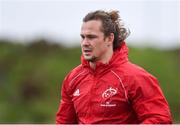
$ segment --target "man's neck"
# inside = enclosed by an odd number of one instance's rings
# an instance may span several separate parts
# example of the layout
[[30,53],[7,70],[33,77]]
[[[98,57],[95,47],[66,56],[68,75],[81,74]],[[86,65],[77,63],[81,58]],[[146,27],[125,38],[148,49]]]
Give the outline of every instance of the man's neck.
[[88,62],[90,63],[90,67],[95,70],[96,68],[96,63],[99,62],[103,63],[104,64],[108,64],[111,59],[113,54],[113,50],[111,48],[104,56],[101,60],[99,60],[92,62]]

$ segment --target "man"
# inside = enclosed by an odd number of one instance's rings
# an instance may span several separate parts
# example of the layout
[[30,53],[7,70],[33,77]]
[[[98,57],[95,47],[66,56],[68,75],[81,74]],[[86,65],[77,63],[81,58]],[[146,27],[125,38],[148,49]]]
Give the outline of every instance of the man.
[[69,73],[64,80],[62,88],[62,99],[56,117],[56,124],[74,124],[76,123],[81,124],[129,124],[166,124],[172,123],[172,121],[168,104],[163,94],[155,77],[154,77],[143,69],[128,61],[128,49],[124,41],[129,34],[128,30],[123,25],[117,11],[108,12],[97,10],[97,11],[88,13],[84,18],[81,30],[82,42],[81,40],[82,55],[81,60],[82,64],[78,66]]

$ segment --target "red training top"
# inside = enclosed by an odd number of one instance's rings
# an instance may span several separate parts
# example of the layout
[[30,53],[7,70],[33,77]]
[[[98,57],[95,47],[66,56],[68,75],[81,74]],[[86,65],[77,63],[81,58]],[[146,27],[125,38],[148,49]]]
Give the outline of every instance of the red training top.
[[140,67],[129,62],[128,59],[128,49],[125,43],[123,42],[122,46],[115,50],[113,55],[111,59],[108,64],[104,64],[97,62],[95,70],[91,69],[89,63],[83,57],[81,58],[82,64],[77,67],[70,72],[66,77],[63,83],[62,90],[62,97],[60,105],[56,117],[56,123],[59,124],[71,123],[88,124],[117,124],[141,124],[139,123],[146,124],[161,124],[172,123],[170,112],[167,102],[159,86],[158,82],[155,77],[150,74]]

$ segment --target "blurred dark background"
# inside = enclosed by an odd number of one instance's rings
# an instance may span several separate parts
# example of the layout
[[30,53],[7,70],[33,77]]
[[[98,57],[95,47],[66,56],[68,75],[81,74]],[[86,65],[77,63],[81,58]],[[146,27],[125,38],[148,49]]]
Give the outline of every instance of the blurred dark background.
[[[62,82],[65,76],[69,71],[80,63],[80,59],[81,51],[80,47],[71,47],[67,48],[59,44],[53,43],[45,39],[39,39],[32,41],[27,44],[23,44],[18,42],[19,41],[13,42],[5,39],[1,39],[0,42],[0,110],[0,123],[44,123],[55,123],[55,117],[58,107],[60,100],[60,91]],[[180,81],[180,48],[165,50],[156,49],[150,48],[135,48],[129,46],[129,57],[132,62],[137,64],[143,67],[148,71],[158,78],[163,91],[169,103],[175,124],[179,122],[180,114],[180,99],[179,101],[180,93],[179,89],[180,85],[179,83]]]

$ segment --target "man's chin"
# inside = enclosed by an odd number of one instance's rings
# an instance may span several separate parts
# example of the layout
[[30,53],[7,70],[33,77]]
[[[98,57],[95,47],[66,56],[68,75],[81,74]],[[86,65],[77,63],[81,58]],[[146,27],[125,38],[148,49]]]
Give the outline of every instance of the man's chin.
[[95,62],[96,61],[96,57],[84,57],[85,59],[86,60],[90,62]]

